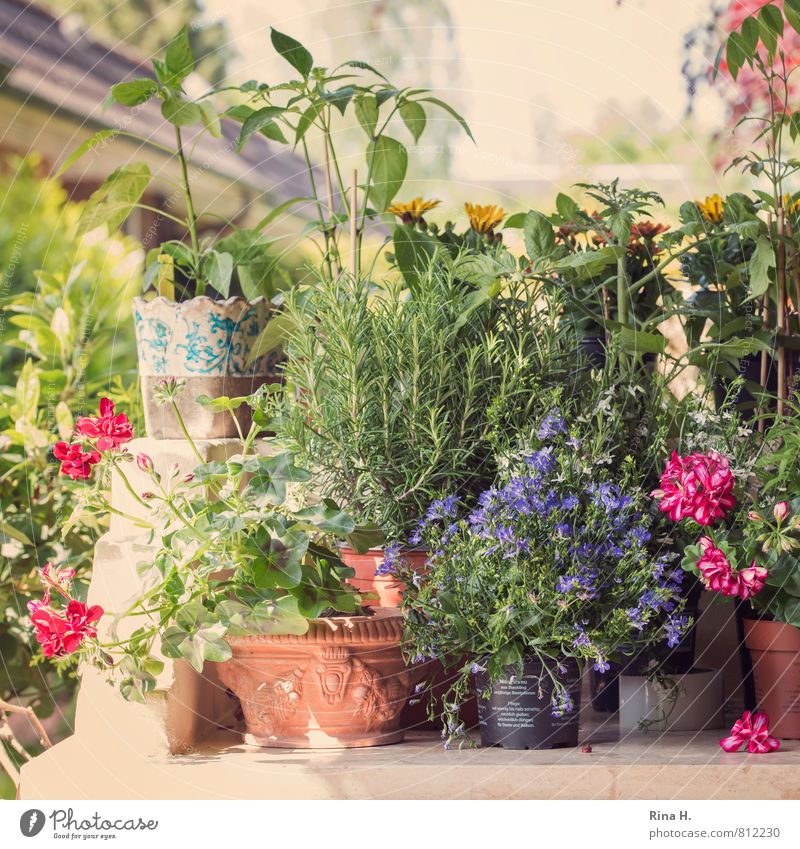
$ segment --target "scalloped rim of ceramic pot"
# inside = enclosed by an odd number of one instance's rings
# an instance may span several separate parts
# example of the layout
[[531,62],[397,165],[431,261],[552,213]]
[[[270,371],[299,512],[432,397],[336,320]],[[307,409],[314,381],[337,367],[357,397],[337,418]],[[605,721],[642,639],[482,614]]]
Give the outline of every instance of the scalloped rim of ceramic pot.
[[132,298],[132,303],[137,306],[141,305],[146,306],[162,303],[179,311],[184,308],[192,304],[206,301],[210,303],[224,307],[232,306],[238,303],[242,302],[251,306],[258,305],[263,302],[271,304],[264,296],[258,296],[255,300],[250,300],[243,296],[230,296],[229,298],[221,300],[215,299],[207,295],[201,295],[182,301],[178,301],[172,300],[161,295],[148,299],[140,295]]
[[[355,616],[323,617],[309,620],[309,630],[303,635],[289,634],[260,634],[228,635],[224,636],[232,649],[261,643],[266,644],[307,644],[316,642],[342,644],[367,642],[380,643],[390,643],[402,640],[405,617],[397,608],[376,607],[372,616],[361,615]],[[377,634],[374,625],[380,621],[391,633]]]

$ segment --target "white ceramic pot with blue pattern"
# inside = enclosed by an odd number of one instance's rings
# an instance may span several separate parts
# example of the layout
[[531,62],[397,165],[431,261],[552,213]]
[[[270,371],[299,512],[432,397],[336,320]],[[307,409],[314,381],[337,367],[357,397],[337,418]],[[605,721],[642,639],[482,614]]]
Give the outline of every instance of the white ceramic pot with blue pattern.
[[[229,413],[211,413],[196,402],[200,395],[212,397],[249,395],[262,385],[279,380],[280,352],[273,352],[249,363],[250,352],[269,319],[273,306],[263,298],[250,302],[240,296],[218,301],[203,295],[183,302],[175,302],[162,297],[133,299],[133,311],[147,434],[152,438],[181,439],[183,435],[171,406],[155,404],[152,389],[166,377],[180,378],[187,384],[176,401],[192,438],[205,439],[236,437],[236,427]],[[249,408],[242,406],[240,424],[246,427]]]

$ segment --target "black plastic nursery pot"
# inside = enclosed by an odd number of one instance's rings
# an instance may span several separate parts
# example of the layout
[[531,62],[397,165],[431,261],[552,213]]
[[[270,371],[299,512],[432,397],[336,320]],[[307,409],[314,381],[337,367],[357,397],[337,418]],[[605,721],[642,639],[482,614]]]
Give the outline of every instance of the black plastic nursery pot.
[[489,688],[488,675],[484,672],[476,673],[475,682],[478,694],[478,714],[482,748],[496,746],[510,749],[547,749],[578,746],[581,679],[580,671],[576,661],[571,658],[563,660],[561,665],[567,671],[559,674],[559,678],[568,692],[574,706],[572,712],[559,717],[553,716],[552,709],[553,688],[551,679],[537,659],[528,659],[524,663],[522,676],[513,674],[494,683],[490,696],[484,699],[481,694]]

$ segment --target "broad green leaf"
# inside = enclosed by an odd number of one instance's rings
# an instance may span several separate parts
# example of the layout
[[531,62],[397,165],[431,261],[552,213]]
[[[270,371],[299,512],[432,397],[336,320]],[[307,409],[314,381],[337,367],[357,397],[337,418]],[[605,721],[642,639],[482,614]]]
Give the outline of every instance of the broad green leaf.
[[294,326],[294,321],[284,312],[277,312],[269,321],[257,339],[248,357],[248,365],[256,359],[282,346],[289,341],[291,331]]
[[667,343],[666,337],[657,333],[648,333],[634,330],[630,328],[623,328],[619,330],[619,337],[622,347],[628,352],[636,354],[642,354],[646,353],[657,354],[661,353],[665,350]]
[[508,217],[503,225],[503,229],[518,229],[524,227],[525,219],[527,213],[519,212],[520,213],[515,213]]
[[294,514],[298,519],[311,525],[326,533],[331,533],[341,538],[355,532],[355,523],[353,519],[333,502],[327,499],[321,504],[299,510]]
[[770,284],[770,278],[769,273],[771,269],[775,268],[776,262],[775,254],[771,242],[766,236],[758,237],[755,250],[749,262],[750,290],[749,300],[759,297],[768,291]]
[[297,40],[271,27],[271,41],[274,48],[283,58],[307,79],[313,67],[313,58],[310,52]]
[[373,205],[379,212],[384,212],[403,184],[406,175],[408,163],[408,156],[406,148],[399,141],[387,136],[381,136],[368,144],[366,155],[369,171],[369,198]]
[[417,102],[411,101],[405,101],[399,108],[399,112],[402,119],[416,142],[418,141],[424,131],[426,124],[426,114],[422,105]]
[[139,202],[151,179],[150,168],[144,163],[122,166],[114,171],[92,195],[86,203],[78,223],[78,235],[82,235],[104,224],[110,233],[115,232],[127,218],[133,209]]
[[265,458],[259,458],[258,471],[248,483],[248,491],[254,493],[259,501],[275,506],[281,505],[286,497],[286,482],[302,482],[310,479],[309,472],[295,465],[293,456],[289,451],[273,457]]
[[[237,142],[237,153],[241,150],[251,135],[257,132],[262,133],[270,127],[271,136],[275,141],[280,139],[275,138],[276,134],[271,128],[277,129],[277,133],[286,141],[280,128],[275,125],[275,118],[286,111],[283,107],[267,106],[251,112],[245,117]],[[231,114],[232,110],[227,113]]]
[[576,201],[564,193],[558,193],[556,200],[556,208],[559,214],[567,221],[576,221],[581,215],[580,209]]
[[163,117],[175,126],[180,127],[190,126],[205,121],[204,113],[198,105],[176,94],[170,96],[162,103],[161,110]]
[[454,109],[450,105],[439,99],[434,97],[426,97],[424,98],[420,98],[417,102],[421,101],[431,103],[448,112],[459,124],[473,142],[475,141],[471,131],[465,119]]
[[222,133],[219,115],[213,104],[208,100],[203,100],[197,104],[201,112],[203,122],[206,128],[213,137],[218,138],[222,138]]
[[211,287],[225,298],[229,296],[231,278],[233,270],[233,259],[230,254],[211,250],[202,259],[202,275]]
[[175,617],[176,625],[190,634],[207,624],[216,622],[216,620],[213,614],[207,610],[199,599],[195,598],[182,606],[178,611]]
[[178,87],[183,79],[194,70],[195,62],[190,43],[188,27],[184,26],[173,38],[167,46],[164,65],[170,76],[169,86]]
[[744,20],[741,26],[741,35],[748,55],[753,56],[759,41],[760,35],[760,29],[758,21],[754,17],[749,17]]
[[784,23],[783,16],[780,9],[768,2],[766,5],[762,6],[759,12],[760,23],[762,23],[779,37],[783,35]]
[[418,288],[420,281],[420,273],[424,271],[437,249],[437,244],[431,236],[412,227],[404,226],[396,226],[393,235],[393,245],[396,264],[408,286],[412,288]]
[[73,430],[74,422],[72,414],[67,403],[62,400],[56,405],[55,412],[55,417],[59,435],[62,440],[69,440]]
[[546,217],[537,211],[531,210],[526,215],[523,231],[526,250],[529,258],[535,263],[552,258],[557,248],[555,239],[555,235],[552,225]]
[[128,107],[133,107],[141,104],[149,100],[158,90],[158,86],[154,80],[147,78],[142,78],[116,84],[111,89],[111,97],[117,102]]
[[356,527],[353,532],[347,536],[347,542],[349,546],[359,553],[363,553],[374,547],[381,545],[385,540],[385,535],[382,529],[378,526],[374,524],[364,524]]
[[379,116],[379,109],[376,97],[371,94],[363,94],[356,98],[354,104],[355,115],[361,126],[371,140],[374,136]]
[[251,607],[234,600],[224,601],[218,607],[220,617],[227,626],[227,631],[231,636],[246,635],[254,633],[269,634],[289,634],[302,635],[308,632],[308,620],[299,612],[297,599],[292,596],[284,596],[273,601],[269,600],[258,603]]
[[227,411],[231,412],[237,409],[248,400],[247,396],[230,397],[226,396],[221,396],[213,398],[206,395],[201,395],[197,397],[197,403],[203,407],[213,412],[223,412]]
[[88,139],[81,143],[64,161],[54,175],[55,178],[59,178],[77,161],[90,150],[93,150],[108,138],[116,137],[119,131],[115,129],[103,129],[94,134]]

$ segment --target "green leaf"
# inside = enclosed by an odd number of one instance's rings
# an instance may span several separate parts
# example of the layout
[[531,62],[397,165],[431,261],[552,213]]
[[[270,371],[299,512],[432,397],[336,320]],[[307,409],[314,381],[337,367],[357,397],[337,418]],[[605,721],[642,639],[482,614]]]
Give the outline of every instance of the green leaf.
[[790,25],[796,32],[800,34],[800,0],[785,0],[783,10],[787,20]]
[[260,231],[267,227],[270,223],[292,207],[300,203],[312,203],[315,198],[306,196],[307,197],[296,197],[288,200],[276,207],[257,223],[253,229]]
[[309,472],[295,465],[293,456],[289,451],[273,457],[260,459],[258,471],[248,483],[248,490],[256,495],[261,502],[275,506],[281,505],[286,497],[286,482],[302,482],[310,479]]
[[[254,111],[250,110],[250,114],[244,118],[237,142],[237,152],[241,151],[250,136],[257,132],[265,134],[277,141],[281,140],[286,141],[281,130],[275,123],[275,118],[285,112],[284,107],[267,106]],[[228,110],[227,114],[236,117],[233,110]],[[275,138],[278,133],[281,138]],[[277,129],[277,134],[273,131]]]
[[202,275],[211,287],[225,298],[229,296],[230,285],[233,268],[233,257],[229,254],[211,250],[202,259]]
[[383,212],[400,189],[406,176],[408,161],[407,149],[399,141],[387,136],[381,136],[368,144],[366,155],[369,168],[370,188],[370,199],[377,211]]
[[532,210],[526,213],[523,231],[527,255],[536,265],[542,260],[551,259],[557,248],[553,227],[547,218],[536,210]]
[[149,167],[144,163],[122,166],[114,171],[92,195],[85,205],[78,223],[78,236],[82,235],[105,224],[110,232],[115,232],[127,218],[133,209],[140,200],[152,177]]
[[90,150],[92,150],[102,142],[111,137],[114,137],[120,132],[115,129],[105,129],[99,131],[83,142],[66,158],[54,175],[56,179],[61,177],[71,166]]
[[188,27],[184,26],[173,38],[167,46],[164,66],[169,75],[169,80],[166,84],[173,88],[179,86],[183,79],[194,70],[195,62],[190,43]]
[[18,420],[33,422],[37,419],[40,394],[40,382],[37,369],[31,359],[26,359],[17,379],[15,390],[15,398],[19,413]]
[[768,3],[760,8],[759,16],[760,22],[779,37],[783,35],[784,25],[784,20],[780,9],[770,3]]
[[199,395],[196,400],[204,408],[216,413],[228,411],[232,412],[247,402],[249,396],[240,396],[236,397],[220,396],[213,398],[206,395]]
[[320,504],[299,510],[294,514],[297,518],[314,526],[325,533],[330,533],[342,538],[347,536],[355,531],[355,522],[350,516],[339,508],[334,501],[327,499]]
[[581,211],[576,201],[564,193],[558,193],[556,200],[556,208],[559,214],[567,221],[575,221],[581,217]]
[[382,529],[376,524],[364,524],[356,527],[353,532],[347,536],[347,542],[349,546],[359,553],[364,553],[370,549],[380,545],[385,541],[385,535]]
[[9,524],[2,519],[0,519],[0,540],[4,537],[15,540],[20,543],[26,546],[31,546],[34,544],[26,535]]
[[297,40],[271,27],[271,42],[276,51],[305,78],[307,79],[313,67],[313,58],[310,52]]
[[[759,19],[760,27],[760,33],[762,42],[768,53],[768,60],[767,64],[770,65],[777,46],[777,35],[770,25],[761,18]],[[738,35],[736,32],[731,35]]]
[[395,262],[409,288],[417,288],[420,283],[420,276],[428,265],[437,248],[437,244],[431,236],[412,227],[398,225],[395,229],[393,235],[393,243]]
[[116,84],[111,87],[111,95],[114,100],[122,105],[129,107],[133,107],[141,104],[149,100],[158,90],[158,86],[155,81],[149,78],[142,78]]
[[332,92],[325,92],[321,95],[325,101],[338,109],[341,115],[345,115],[346,109],[355,94],[355,89],[351,86],[344,86]]
[[747,55],[752,57],[755,53],[760,37],[760,29],[758,21],[753,17],[749,17],[744,20],[741,26],[741,33]]
[[624,327],[619,330],[619,337],[621,345],[626,351],[636,354],[642,354],[646,353],[657,354],[663,353],[666,347],[668,341],[665,336],[657,333],[648,333],[634,330],[630,328]]
[[203,100],[197,104],[202,114],[202,119],[206,128],[214,138],[222,138],[222,133],[219,115],[213,104],[207,100]]
[[379,116],[379,109],[376,97],[371,94],[358,95],[354,102],[354,108],[356,117],[362,127],[369,138],[373,139]]
[[426,124],[426,114],[424,108],[418,102],[410,101],[405,101],[399,108],[400,116],[416,142],[418,141],[424,131]]
[[418,102],[421,101],[431,103],[446,111],[457,121],[468,136],[473,142],[476,142],[467,123],[461,115],[454,109],[450,105],[439,99],[434,97],[426,97],[424,98],[420,98]]
[[215,618],[211,612],[207,610],[199,599],[195,598],[180,607],[175,617],[175,621],[177,626],[190,634],[206,624],[216,622]]
[[218,610],[221,619],[227,627],[227,633],[233,636],[254,634],[289,634],[302,635],[308,632],[308,620],[299,612],[297,599],[292,596],[285,596],[278,599],[259,602],[251,607],[234,600],[227,600],[220,603]]
[[312,125],[324,107],[324,101],[315,101],[303,112],[298,121],[295,133],[295,145],[301,141],[305,134]]
[[284,312],[279,312],[272,317],[264,328],[253,346],[247,360],[248,365],[256,359],[282,346],[289,341],[291,331],[294,327],[294,321]]
[[164,118],[175,126],[180,127],[190,126],[205,121],[204,113],[198,105],[185,99],[179,95],[171,95],[163,101],[161,108],[161,113]]
[[760,236],[756,242],[756,248],[749,262],[750,290],[749,300],[759,297],[768,291],[770,284],[770,278],[769,273],[771,269],[775,268],[776,262],[775,254],[770,241],[766,236]]
[[503,229],[518,229],[524,227],[525,220],[527,213],[523,212],[519,212],[508,217],[503,225]]
[[739,71],[746,61],[746,52],[744,48],[742,37],[738,33],[734,32],[728,37],[726,49],[726,57],[729,71],[733,79],[736,80]]

